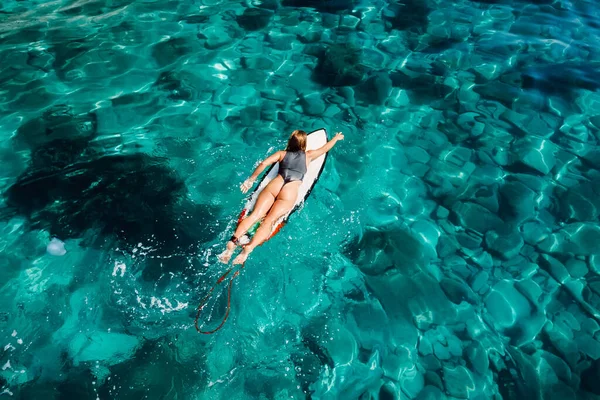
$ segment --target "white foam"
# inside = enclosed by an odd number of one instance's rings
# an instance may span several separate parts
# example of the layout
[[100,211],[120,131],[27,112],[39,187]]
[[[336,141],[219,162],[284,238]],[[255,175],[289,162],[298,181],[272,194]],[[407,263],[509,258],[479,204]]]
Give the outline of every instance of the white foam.
[[120,277],[123,277],[126,270],[126,265],[123,263],[122,263],[115,261],[113,270],[112,275],[113,276],[117,276],[117,272],[121,271],[120,272]]
[[153,296],[151,299],[150,307],[159,308],[162,314],[169,313],[176,311],[184,309],[188,306],[188,303],[183,303],[177,300],[176,299],[177,305],[174,307],[172,304],[167,298],[159,299]]
[[49,254],[55,256],[62,256],[67,253],[66,252],[64,242],[56,238],[52,238],[52,239],[48,244],[46,249]]

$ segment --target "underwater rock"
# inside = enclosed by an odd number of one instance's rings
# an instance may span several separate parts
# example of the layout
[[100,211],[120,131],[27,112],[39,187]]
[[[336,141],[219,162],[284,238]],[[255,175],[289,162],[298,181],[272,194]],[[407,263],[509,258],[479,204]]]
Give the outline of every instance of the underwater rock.
[[333,13],[351,9],[354,5],[355,1],[353,0],[282,0],[282,6],[287,7],[300,7],[313,8],[323,13]]
[[465,351],[467,358],[475,372],[479,373],[480,375],[484,375],[488,372],[489,368],[489,362],[488,355],[486,350],[480,342],[474,341],[465,349]]
[[198,34],[198,37],[201,38],[206,39],[204,46],[206,49],[213,50],[223,47],[233,42],[232,31],[225,26],[221,25],[222,26],[216,25],[210,25],[202,29],[201,33]]
[[516,140],[511,147],[511,164],[520,163],[535,170],[544,175],[550,172],[556,163],[555,154],[556,146],[548,140],[538,137],[527,137]]
[[438,257],[445,258],[452,255],[456,253],[460,247],[460,245],[457,240],[453,237],[449,237],[449,235],[444,234],[439,238],[438,245],[437,249]]
[[304,112],[308,115],[313,116],[318,116],[323,114],[325,110],[326,105],[322,98],[320,93],[310,93],[312,94],[305,95],[300,98],[300,103]]
[[494,321],[494,325],[501,331],[512,327],[524,318],[528,317],[531,313],[531,307],[528,300],[518,291],[514,287],[510,282],[504,281],[500,281],[494,286],[491,291],[485,299],[485,304],[490,315]]
[[236,20],[239,26],[247,31],[256,31],[264,28],[268,26],[270,22],[273,12],[270,11],[263,8],[246,8],[242,14],[236,17]]
[[439,388],[435,386],[428,385],[423,388],[423,389],[415,399],[416,400],[445,400],[446,396]]
[[471,304],[477,304],[477,300],[475,295],[469,286],[465,283],[455,279],[444,278],[440,282],[440,286],[449,299],[451,301],[455,304],[460,304],[465,301]]
[[586,369],[582,372],[581,377],[581,383],[582,387],[593,394],[600,395],[600,359],[597,359]]
[[467,399],[471,398],[471,394],[475,389],[475,384],[471,372],[463,366],[457,365],[459,366],[451,367],[445,366],[443,369],[444,384],[447,391],[451,396],[461,399]]
[[340,28],[350,30],[355,30],[361,21],[360,19],[352,15],[343,15],[340,21],[339,26]]
[[485,130],[485,125],[482,121],[483,119],[478,113],[472,112],[467,112],[459,115],[456,121],[458,127],[469,132],[471,137],[477,137],[483,134]]
[[600,226],[593,223],[575,223],[566,225],[558,231],[550,235],[537,245],[540,250],[547,253],[571,253],[577,255],[587,256],[600,254]]
[[323,35],[323,28],[319,26],[315,26],[311,25],[310,27],[303,29],[297,34],[299,40],[303,43],[319,43]]
[[252,0],[251,2],[252,6],[253,6],[270,10],[276,10],[280,7],[279,0]]
[[489,288],[489,276],[488,272],[484,271],[480,271],[473,277],[470,284],[473,291],[481,295],[486,293]]
[[154,84],[154,87],[169,93],[169,98],[175,100],[182,100],[189,101],[198,99],[202,92],[209,92],[215,89],[217,85],[209,80],[206,80],[191,72],[179,70],[173,70],[171,71],[166,71],[161,73]]
[[463,251],[468,257],[472,262],[483,269],[487,270],[491,269],[494,263],[493,259],[490,253],[485,251],[486,250],[481,249],[474,251],[467,251],[465,248]]
[[392,71],[389,75],[392,82],[392,86],[402,88],[410,91],[409,97],[413,103],[421,104],[436,101],[442,99],[448,92],[448,88],[438,77],[425,73],[412,71],[407,68],[400,70]]
[[424,252],[428,257],[433,258],[437,257],[436,248],[440,234],[439,228],[433,222],[425,220],[419,220],[412,224],[411,231],[416,239],[420,241],[423,247]]
[[571,187],[558,196],[560,207],[560,216],[567,221],[592,221],[597,219],[600,214],[600,179],[596,178],[589,182],[584,182]]
[[405,53],[407,50],[405,42],[401,36],[402,35],[390,35],[378,43],[378,48],[390,54],[395,55]]
[[565,267],[566,267],[569,273],[572,278],[577,279],[584,277],[589,272],[587,266],[585,262],[579,259],[571,258],[565,263]]
[[410,99],[406,90],[396,88],[392,88],[389,96],[385,104],[390,107],[401,108],[406,106],[410,104]]
[[473,163],[468,163],[463,166],[459,166],[443,161],[435,159],[430,163],[431,167],[424,176],[424,181],[435,187],[432,191],[434,196],[438,197],[455,192],[456,188],[460,187],[466,183],[469,177],[476,167]]
[[439,219],[444,219],[448,217],[450,213],[448,209],[442,206],[438,206],[437,210],[436,211],[436,217]]
[[[57,29],[54,33],[55,37],[50,40],[52,44],[50,50],[54,55],[54,62],[51,64],[60,79],[69,80],[69,73],[74,70],[72,69],[77,67],[78,59],[83,59],[85,54],[89,52],[92,48],[89,42],[79,39],[88,35],[83,32],[72,32],[66,29],[64,30]],[[61,34],[65,34],[70,39],[60,38]]]
[[478,204],[470,202],[456,202],[453,206],[451,215],[454,223],[462,226],[467,229],[471,229],[475,231],[483,234],[490,230],[495,230],[503,225],[503,221],[497,216],[485,208]]
[[152,49],[152,54],[159,66],[162,67],[169,65],[177,61],[181,58],[199,51],[200,47],[199,43],[187,37],[173,37],[167,40],[162,41],[154,45]]
[[462,357],[462,352],[461,341],[449,330],[444,327],[440,326],[427,331],[420,339],[418,347],[419,353],[425,356],[435,354],[436,359],[443,361],[449,360],[452,358]]
[[[471,175],[470,180],[471,185],[469,189],[475,191],[473,194],[472,201],[484,207],[497,215],[500,208],[499,202],[498,189],[496,184],[485,184],[486,180],[481,179],[480,177]],[[473,171],[474,175],[478,171],[477,169]],[[476,184],[477,181],[482,182]],[[481,170],[479,170],[480,174]]]
[[398,398],[397,393],[399,393],[399,389],[394,387],[395,386],[392,382],[387,382],[383,385],[382,385],[378,394],[378,399],[383,400],[398,400]]
[[362,65],[362,49],[351,43],[337,43],[327,47],[322,51],[312,76],[314,81],[325,86],[335,87],[342,86],[354,86],[361,82],[368,69]]
[[388,22],[391,29],[406,30],[413,28],[418,29],[422,31],[426,29],[428,21],[428,16],[431,11],[425,0],[406,0],[401,2],[397,2],[390,3],[383,13],[384,19]]
[[547,94],[553,94],[563,96],[571,94],[574,89],[578,89],[595,90],[600,88],[600,83],[597,78],[600,73],[600,63],[596,62],[582,61],[580,62],[571,61],[563,63],[540,65],[534,65],[523,70],[522,75],[522,87],[525,89],[534,89],[539,90]]
[[497,255],[504,260],[508,260],[518,255],[524,243],[523,238],[518,233],[504,234],[499,234],[495,231],[488,231],[485,235],[485,243],[490,252]]
[[73,359],[75,365],[82,362],[98,361],[102,361],[109,365],[117,364],[132,357],[133,354],[140,344],[139,338],[132,336],[120,333],[93,332],[92,334],[78,334],[73,338],[69,344],[69,351]]
[[189,24],[201,24],[205,23],[209,21],[210,17],[209,15],[195,14],[197,15],[190,15],[182,16],[179,21],[183,21]]
[[370,77],[355,88],[355,92],[356,98],[368,104],[374,104],[381,105],[385,103],[389,96],[392,88],[392,82],[388,75],[384,73],[379,73]]
[[500,216],[507,220],[512,220],[518,224],[522,221],[535,215],[536,197],[536,193],[521,182],[511,181],[500,186],[499,191],[500,206],[499,211]]
[[79,143],[86,142],[95,136],[97,131],[97,116],[93,113],[78,113],[70,106],[64,104],[52,106],[39,117],[30,120],[22,124],[17,130],[15,140],[20,143],[24,143],[31,148],[35,148],[56,140],[68,140]]
[[506,106],[510,108],[517,97],[519,93],[519,89],[515,87],[499,81],[491,81],[484,84],[476,85],[473,87],[473,91],[478,94],[484,99],[489,99],[498,101]]
[[422,148],[417,146],[405,146],[404,150],[409,162],[414,163],[414,162],[426,164],[431,158],[428,152]]
[[394,269],[396,265],[401,268],[403,272],[410,274],[420,269],[427,259],[421,242],[405,228],[393,226],[380,230],[373,229],[368,230],[360,237],[356,237],[347,244],[344,251],[351,260],[355,264],[360,268],[362,272],[368,275],[376,275],[381,274],[388,270]]
[[419,370],[417,365],[404,372],[404,373],[399,380],[401,383],[402,391],[406,393],[412,397],[416,396],[422,389],[424,385],[424,376]]
[[[256,106],[250,106],[246,107],[240,111],[240,121],[243,126],[251,126],[260,121],[262,115],[260,107]],[[276,121],[276,117],[272,120]]]
[[266,40],[270,45],[274,49],[284,51],[288,51],[292,49],[292,44],[296,36],[290,34],[275,32],[269,32],[266,36]]
[[593,360],[597,360],[600,359],[600,343],[591,336],[592,335],[583,334],[575,336],[575,341],[580,352],[588,356]]
[[385,376],[400,383],[402,390],[414,397],[423,387],[424,380],[423,375],[420,371],[417,364],[415,364],[414,356],[412,356],[410,350],[404,347],[398,347],[384,357],[382,364]]
[[558,283],[563,283],[569,279],[569,273],[564,264],[555,258],[547,254],[543,254],[539,259],[539,263],[540,267],[544,268]]

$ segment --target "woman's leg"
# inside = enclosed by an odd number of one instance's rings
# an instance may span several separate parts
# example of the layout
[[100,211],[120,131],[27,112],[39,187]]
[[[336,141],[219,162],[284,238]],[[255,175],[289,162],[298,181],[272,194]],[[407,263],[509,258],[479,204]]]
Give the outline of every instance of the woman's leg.
[[[283,179],[280,175],[277,175],[262,191],[258,197],[254,207],[251,213],[239,223],[233,235],[237,240],[243,235],[257,222],[266,215],[274,203],[276,198],[284,184]],[[237,245],[230,240],[227,243],[226,250],[221,253],[218,258],[221,262],[228,263]]]
[[244,246],[243,251],[234,259],[233,264],[240,264],[244,263],[248,256],[254,249],[256,247],[268,239],[272,231],[274,225],[279,219],[293,208],[296,202],[299,187],[300,183],[291,182],[284,187],[262,223],[256,232],[248,245]]

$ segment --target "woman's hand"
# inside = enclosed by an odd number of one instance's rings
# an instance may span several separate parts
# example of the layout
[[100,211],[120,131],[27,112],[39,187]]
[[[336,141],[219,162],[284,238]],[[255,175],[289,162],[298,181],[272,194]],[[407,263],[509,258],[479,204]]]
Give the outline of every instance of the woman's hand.
[[334,137],[333,139],[336,141],[340,141],[344,139],[344,135],[340,132],[337,132]]
[[253,186],[254,180],[250,178],[248,178],[241,184],[240,188],[243,193],[245,193]]

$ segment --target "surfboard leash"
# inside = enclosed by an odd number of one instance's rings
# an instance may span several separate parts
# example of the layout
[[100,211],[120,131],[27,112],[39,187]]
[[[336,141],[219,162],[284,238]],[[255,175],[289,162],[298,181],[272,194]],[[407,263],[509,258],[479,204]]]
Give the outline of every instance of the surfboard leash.
[[203,298],[198,307],[196,317],[194,322],[196,329],[199,333],[206,334],[212,334],[216,332],[221,329],[224,325],[229,315],[231,307],[231,294],[233,282],[236,277],[239,276],[240,272],[245,266],[245,261],[241,266],[233,275],[229,280],[228,288],[226,312],[224,318],[218,327],[210,331],[202,331],[198,325],[198,321],[203,308],[206,304],[212,293],[217,286],[222,283],[235,267],[235,266],[230,267],[217,281],[210,290],[207,295]]
[[[218,327],[210,331],[202,331],[197,324],[201,313],[212,293],[217,286],[222,283],[235,267],[235,266],[230,267],[217,281],[212,287],[205,297],[202,300],[198,306],[196,317],[194,322],[197,332],[204,334],[211,334],[216,332],[223,327],[229,315],[230,310],[231,292],[234,279],[239,276],[240,272],[245,266],[245,261],[238,270],[233,275],[229,280],[228,289],[226,313],[224,319]],[[285,219],[278,224],[278,225],[271,233],[259,246],[261,246],[268,241],[280,231],[287,221]],[[243,210],[239,218],[238,223],[243,219],[246,210]]]

